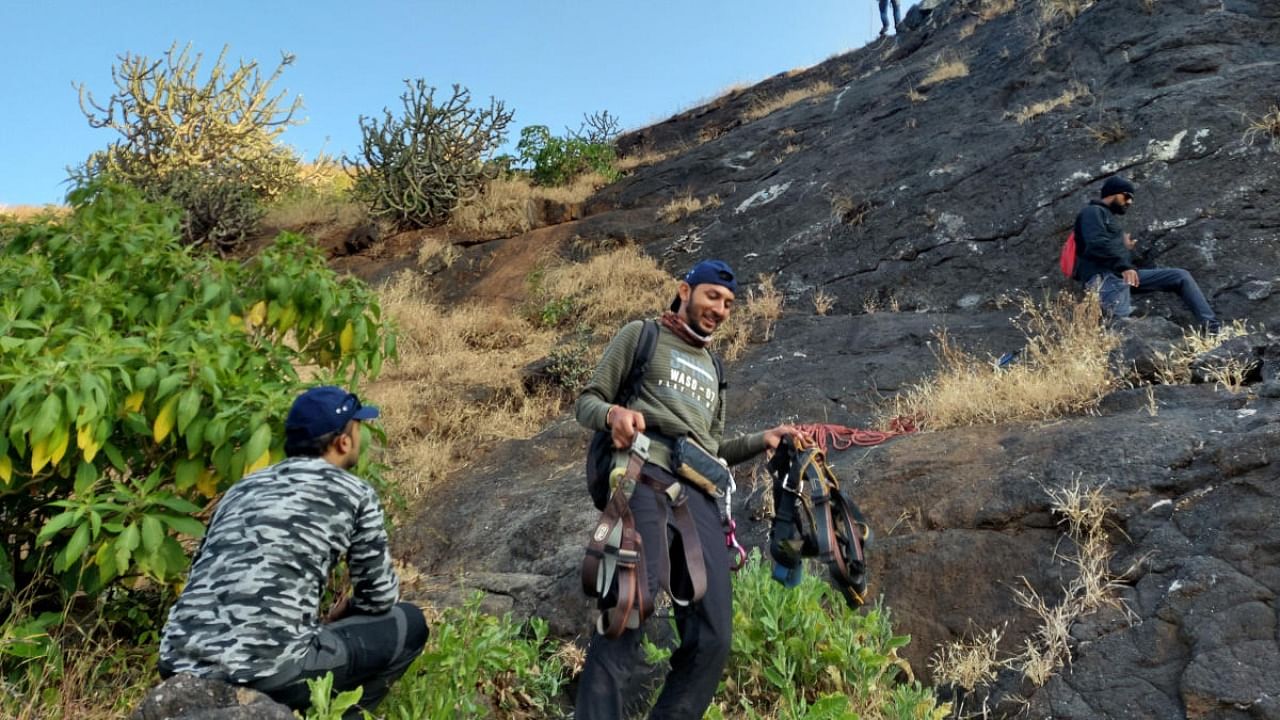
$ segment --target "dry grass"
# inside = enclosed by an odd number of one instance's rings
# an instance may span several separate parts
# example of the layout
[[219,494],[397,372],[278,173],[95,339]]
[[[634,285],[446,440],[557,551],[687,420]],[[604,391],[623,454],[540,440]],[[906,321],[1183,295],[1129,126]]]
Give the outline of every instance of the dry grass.
[[1249,125],[1244,134],[1244,142],[1249,145],[1257,138],[1268,138],[1273,145],[1280,141],[1280,105],[1273,104],[1267,112],[1256,118],[1245,116]]
[[812,299],[816,315],[825,316],[832,310],[838,298],[834,295],[828,292],[823,288],[818,288],[814,290]]
[[1006,113],[1005,117],[1014,119],[1019,125],[1059,108],[1070,105],[1078,100],[1093,96],[1087,85],[1078,81],[1073,81],[1057,96],[1050,99],[1024,106],[1015,112]]
[[619,158],[614,165],[620,172],[629,172],[638,168],[657,164],[680,154],[685,149],[673,148],[665,151],[648,151]]
[[1039,0],[1040,19],[1043,24],[1052,24],[1064,19],[1068,23],[1073,21],[1085,10],[1093,4],[1093,0]]
[[979,23],[974,22],[970,22],[961,27],[958,33],[958,39],[963,40],[973,36]]
[[967,62],[953,53],[944,51],[934,58],[931,69],[920,83],[920,87],[928,88],[950,80],[966,77],[969,73]]
[[920,428],[937,429],[960,426],[1043,420],[1092,410],[1119,381],[1108,362],[1108,355],[1118,342],[1117,337],[1104,329],[1097,299],[1090,295],[1079,301],[1064,293],[1039,305],[1024,297],[1019,325],[1027,339],[1020,361],[1001,370],[992,362],[981,360],[959,349],[944,332],[939,332],[937,355],[941,366],[934,376],[902,391],[884,414],[884,420],[900,416],[912,417]]
[[[521,368],[550,354],[560,339],[559,333],[503,306],[471,302],[445,308],[430,301],[422,276],[404,272],[380,291],[381,307],[399,325],[399,362],[386,368],[381,378],[366,390],[373,403],[381,405],[388,442],[388,479],[412,507],[425,490],[472,460],[486,444],[498,440],[529,437],[562,408],[564,393],[550,389],[529,390],[522,381]],[[675,280],[630,246],[579,264],[558,265],[542,270],[542,293],[548,298],[581,298],[579,320],[609,336],[624,321],[653,313],[669,299]]]
[[988,632],[976,632],[967,637],[941,645],[930,659],[930,668],[936,682],[961,687],[970,691],[994,682],[1003,663],[998,659],[998,646],[1003,636],[1003,629],[993,629]]
[[[417,260],[418,266],[431,270],[441,268],[451,268],[462,255],[462,251],[455,245],[444,238],[432,236],[424,239],[418,251]],[[439,268],[433,268],[436,264]]]
[[1036,686],[1041,686],[1069,660],[1070,627],[1083,615],[1105,607],[1125,608],[1115,594],[1124,576],[1111,573],[1110,565],[1113,554],[1105,525],[1107,515],[1115,509],[1114,504],[1104,495],[1102,486],[1085,487],[1077,475],[1069,486],[1048,491],[1054,512],[1060,516],[1075,547],[1074,553],[1064,559],[1076,569],[1076,576],[1065,589],[1063,601],[1052,606],[1030,586],[1016,593],[1018,603],[1032,612],[1040,620],[1037,632],[1027,640],[1023,652],[1008,662]]
[[927,101],[927,96],[914,88],[912,88],[906,94],[906,96],[913,104]]
[[1086,125],[1085,128],[1089,135],[1100,147],[1124,140],[1128,137],[1128,131],[1118,119],[1113,118],[1096,126]]
[[715,208],[721,206],[721,201],[718,195],[713,194],[703,198],[697,198],[688,193],[684,195],[674,198],[660,209],[657,215],[659,219],[671,225],[688,216],[705,209]]
[[[1160,384],[1173,385],[1184,385],[1193,382],[1193,364],[1198,357],[1231,339],[1248,335],[1249,331],[1243,320],[1237,320],[1223,326],[1219,334],[1213,335],[1198,329],[1185,330],[1181,341],[1171,346],[1168,351],[1155,353],[1156,379]],[[1210,367],[1205,370],[1211,378],[1236,392],[1251,368],[1228,361],[1220,367]],[[1239,381],[1231,382],[1237,376]]]
[[322,228],[353,228],[369,220],[366,208],[343,193],[307,187],[303,187],[285,196],[268,208],[260,223],[265,227],[313,231]]
[[994,19],[1007,13],[1014,8],[1016,4],[1016,0],[986,0],[978,10],[978,17],[983,23]]
[[790,107],[804,100],[829,93],[834,89],[833,85],[825,80],[821,80],[797,89],[791,90],[781,95],[758,100],[743,114],[743,120],[749,122],[766,116],[778,110]]
[[1116,508],[1100,486],[1086,487],[1077,475],[1068,487],[1047,490],[1052,510],[1058,516],[1074,549],[1069,556],[1054,555],[1075,569],[1075,575],[1063,592],[1062,601],[1053,604],[1024,579],[1025,587],[1014,591],[1016,603],[1031,612],[1037,622],[1036,630],[1025,640],[1019,653],[1003,660],[998,658],[997,647],[1002,635],[1001,629],[972,633],[970,638],[941,645],[932,658],[931,665],[938,680],[970,690],[993,683],[1000,668],[1014,668],[1036,687],[1042,686],[1070,660],[1071,627],[1083,615],[1107,607],[1129,610],[1115,593],[1128,573],[1113,574],[1109,567],[1114,553],[1106,529],[1107,516]]
[[761,274],[758,278],[758,287],[749,288],[744,302],[737,303],[729,318],[717,332],[716,349],[727,363],[734,361],[743,355],[750,344],[768,342],[772,337],[776,322],[781,316],[785,300],[781,292],[776,288],[772,276]]
[[634,318],[656,315],[675,295],[675,279],[634,246],[624,246],[609,253],[595,256],[585,263],[559,265],[546,269],[540,282],[539,294],[545,298],[570,298],[579,311],[574,318],[595,334],[609,336],[623,323]]
[[49,204],[41,206],[27,205],[6,205],[0,204],[0,220],[8,219],[20,221],[28,221],[41,215],[48,215],[55,218],[67,216],[70,212],[70,207]]
[[589,173],[576,177],[572,183],[558,187],[543,187],[532,184],[527,178],[517,177],[491,180],[476,198],[456,208],[450,216],[449,226],[460,231],[490,236],[510,236],[529,231],[538,225],[538,205],[545,201],[569,205],[583,202],[597,190],[609,183],[598,173]]
[[866,314],[873,314],[879,312],[887,312],[896,313],[900,311],[900,303],[894,292],[889,292],[886,296],[882,297],[878,291],[869,291],[863,298],[861,309]]

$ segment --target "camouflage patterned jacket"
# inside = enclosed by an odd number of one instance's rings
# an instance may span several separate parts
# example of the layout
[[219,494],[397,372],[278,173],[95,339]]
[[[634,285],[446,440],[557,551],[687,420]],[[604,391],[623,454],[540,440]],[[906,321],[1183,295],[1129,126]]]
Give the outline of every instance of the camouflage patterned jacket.
[[375,491],[367,483],[321,458],[290,458],[241,480],[229,490],[219,504],[192,566],[187,586],[169,614],[160,649],[160,666],[174,673],[183,672],[245,684],[281,673],[302,658],[321,627],[317,609],[331,568],[345,553],[351,575],[353,609],[367,614],[388,611],[398,598],[399,581],[391,566],[383,513]]

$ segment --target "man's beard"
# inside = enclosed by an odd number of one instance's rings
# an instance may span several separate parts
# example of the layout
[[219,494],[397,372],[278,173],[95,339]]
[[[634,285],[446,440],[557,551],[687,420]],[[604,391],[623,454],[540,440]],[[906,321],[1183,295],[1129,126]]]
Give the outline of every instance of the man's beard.
[[1110,208],[1113,213],[1117,215],[1122,215],[1126,214],[1127,210],[1127,206],[1121,203],[1115,203]]

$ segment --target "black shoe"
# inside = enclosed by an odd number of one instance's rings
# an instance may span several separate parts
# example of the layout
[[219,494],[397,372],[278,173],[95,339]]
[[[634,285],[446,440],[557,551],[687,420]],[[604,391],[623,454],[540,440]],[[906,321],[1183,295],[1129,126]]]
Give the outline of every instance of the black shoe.
[[884,26],[879,33],[879,38],[882,38],[886,36],[888,30],[887,26]]

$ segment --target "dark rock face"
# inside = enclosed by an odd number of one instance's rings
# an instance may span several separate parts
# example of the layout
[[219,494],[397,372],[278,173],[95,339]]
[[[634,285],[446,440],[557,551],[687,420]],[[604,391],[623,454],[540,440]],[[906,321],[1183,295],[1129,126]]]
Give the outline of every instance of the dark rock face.
[[[620,139],[622,153],[682,151],[607,188],[585,204],[583,217],[553,232],[603,245],[628,236],[677,271],[706,256],[730,258],[743,279],[770,272],[790,303],[774,337],[728,368],[730,434],[790,421],[869,426],[884,398],[934,371],[933,332],[940,327],[968,351],[994,357],[1022,346],[1003,296],[1068,289],[1055,260],[1076,213],[1111,173],[1124,172],[1139,188],[1136,207],[1122,219],[1153,263],[1190,269],[1223,318],[1268,324],[1280,311],[1280,212],[1273,198],[1280,181],[1276,139],[1245,131],[1280,95],[1280,6],[1269,0],[1159,0],[1148,13],[1141,2],[1095,3],[1072,22],[1040,20],[1036,2],[984,21],[981,2],[941,2],[921,27],[799,73],[781,75]],[[1017,654],[1038,625],[1013,594],[1022,587],[1058,603],[1076,571],[1066,560],[1075,551],[1048,494],[1076,482],[1100,488],[1117,509],[1107,518],[1120,606],[1086,614],[1072,628],[1070,662],[1040,688],[1008,669],[986,693],[995,717],[1280,718],[1279,544],[1272,526],[1280,510],[1280,341],[1257,331],[1225,345],[1192,369],[1200,385],[1118,389],[1092,416],[919,434],[832,455],[834,467],[873,522],[872,587],[913,642],[905,651],[919,677],[930,678],[928,658],[942,642],[1004,625],[1003,658]],[[565,416],[535,438],[504,444],[464,471],[465,480],[432,490],[422,517],[408,533],[422,571],[488,592],[490,608],[544,616],[561,636],[585,636],[590,609],[576,574],[594,516],[581,469],[588,434]],[[1135,380],[1157,378],[1160,357],[1193,321],[1174,295],[1135,295],[1138,319],[1127,326],[1114,360]],[[766,487],[752,467],[743,467],[735,509],[742,539],[761,547],[769,529],[757,516]],[[671,225],[655,223],[653,210],[684,193],[720,196],[721,204]],[[753,104],[822,80],[833,88],[754,121],[744,117]],[[1254,365],[1239,394],[1222,389],[1205,369],[1232,359]],[[968,75],[936,83],[926,78],[947,52],[965,61]],[[837,297],[833,315],[815,317],[807,307],[818,288]],[[1029,108],[1063,96],[1075,81],[1078,97],[1038,113]],[[486,251],[508,252],[526,237]]]
[[247,688],[179,673],[151,690],[131,716],[131,720],[293,720],[294,716],[290,709],[273,701],[263,693]]

